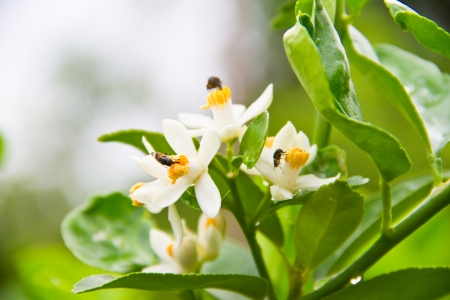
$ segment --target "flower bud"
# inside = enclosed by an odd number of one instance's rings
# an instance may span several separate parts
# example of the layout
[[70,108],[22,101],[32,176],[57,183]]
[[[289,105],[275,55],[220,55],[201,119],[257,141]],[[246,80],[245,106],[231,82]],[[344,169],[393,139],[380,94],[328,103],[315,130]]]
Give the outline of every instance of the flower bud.
[[202,261],[212,260],[216,259],[222,247],[225,231],[226,226],[224,217],[220,213],[214,218],[210,218],[203,214],[202,214],[199,220],[198,227],[198,236],[197,241],[199,248],[199,255]]

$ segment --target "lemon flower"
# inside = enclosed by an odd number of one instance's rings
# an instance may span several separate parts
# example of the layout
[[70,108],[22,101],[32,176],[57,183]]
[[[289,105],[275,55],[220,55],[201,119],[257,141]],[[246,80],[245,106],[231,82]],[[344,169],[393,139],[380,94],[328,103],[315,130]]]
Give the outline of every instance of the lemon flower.
[[[323,179],[317,177],[311,174],[299,176],[303,167],[311,163],[315,158],[317,151],[317,145],[310,146],[309,138],[301,131],[297,133],[295,128],[291,122],[288,122],[278,133],[275,137],[269,137],[259,159],[254,167],[268,180],[273,184],[270,187],[272,198],[277,201],[292,199],[294,195],[301,190],[316,190],[323,185],[333,182],[340,177],[340,173],[335,177]],[[278,149],[281,154],[278,168],[274,166],[274,154]],[[281,153],[279,149],[284,152]]]
[[231,92],[228,86],[213,89],[209,91],[206,99],[208,103],[199,108],[204,109],[211,108],[213,116],[213,118],[199,114],[183,113],[178,114],[179,119],[187,128],[196,130],[191,131],[191,136],[201,136],[206,128],[215,130],[220,133],[223,142],[227,142],[243,135],[245,128],[244,124],[258,115],[269,107],[272,102],[273,96],[273,86],[271,83],[258,99],[254,102],[246,109],[244,105],[240,105],[232,104]]

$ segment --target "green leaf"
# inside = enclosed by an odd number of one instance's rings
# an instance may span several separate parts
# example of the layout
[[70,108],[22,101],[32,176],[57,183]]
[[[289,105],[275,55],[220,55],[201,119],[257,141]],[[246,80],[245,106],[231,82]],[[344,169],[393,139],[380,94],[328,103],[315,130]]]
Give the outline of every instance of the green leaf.
[[[298,23],[284,35],[284,42],[287,55],[293,69],[315,106],[326,120],[340,131],[360,148],[369,154],[376,165],[381,175],[388,181],[390,181],[402,174],[408,171],[411,167],[411,163],[405,151],[400,144],[397,139],[387,132],[369,123],[363,122],[345,115],[342,108],[337,108],[338,103],[330,89],[327,74],[323,68],[328,68],[327,59],[323,60],[316,45],[313,41],[304,27]],[[331,47],[343,47],[338,45],[328,45]],[[346,82],[347,87],[353,84]],[[339,66],[335,66],[337,70],[339,70]],[[327,50],[322,48],[322,52]],[[347,69],[342,66],[342,70]]]
[[298,217],[295,229],[295,243],[300,264],[306,272],[313,270],[323,261],[342,245],[345,241],[356,229],[361,221],[364,214],[364,201],[362,196],[357,192],[351,189],[346,182],[336,181],[336,182],[323,186],[312,195],[303,207]]
[[261,153],[265,143],[268,133],[268,129],[269,115],[267,111],[264,111],[255,118],[249,125],[243,137],[241,142],[239,151],[239,155],[243,157],[243,162],[249,169],[253,167],[256,163]]
[[180,198],[183,203],[188,206],[195,209],[200,210],[200,207],[197,200],[195,192],[194,186],[190,186],[182,195]]
[[103,135],[98,138],[98,141],[103,142],[119,142],[127,144],[133,146],[137,148],[146,154],[148,154],[146,149],[142,141],[142,136],[145,136],[148,141],[156,151],[163,153],[174,153],[173,149],[170,146],[167,142],[163,134],[156,132],[150,132],[143,130],[133,129],[128,130],[124,130],[115,132],[108,134]]
[[403,30],[412,32],[417,41],[426,47],[440,54],[442,54],[450,58],[450,34],[440,27],[434,22],[420,15],[407,6],[395,0],[385,0],[385,4],[389,9],[394,20]]
[[263,191],[256,185],[250,176],[244,172],[239,172],[239,173],[236,179],[237,187],[240,198],[241,198],[245,213],[249,217],[254,215],[258,206],[263,199],[264,195]]
[[[298,15],[299,11],[303,14],[310,16],[312,16],[315,5],[315,4],[314,0],[298,0],[295,7],[295,14],[294,16]],[[331,21],[334,23],[336,11],[336,1],[334,0],[323,0],[322,2]],[[291,24],[294,25],[294,23]]]
[[352,189],[356,190],[357,189],[363,185],[369,182],[369,178],[364,178],[363,176],[357,175],[355,176],[353,176],[347,179],[347,183],[352,187]]
[[312,164],[307,167],[308,173],[312,173],[317,176],[321,178],[326,178],[333,177],[341,173],[341,180],[346,178],[347,176],[346,155],[345,151],[334,145],[331,145],[324,148],[319,149],[316,157]]
[[235,169],[239,169],[243,162],[243,157],[239,155],[239,156],[234,157],[231,162],[231,164]]
[[295,15],[294,13],[295,5],[297,1],[295,0],[290,0],[280,5],[277,9],[277,13],[273,18],[271,22],[272,27],[275,29],[286,29],[292,27],[295,23]]
[[326,300],[349,300],[356,299],[373,300],[377,299],[390,300],[411,300],[434,299],[438,299],[450,293],[450,268],[425,268],[421,269],[411,268],[379,276],[372,279],[349,287],[326,298]]
[[91,199],[84,205],[71,211],[64,219],[61,226],[62,235],[66,245],[78,259],[91,266],[109,271],[122,273],[139,270],[153,263],[155,258],[149,244],[149,230],[151,225],[148,220],[144,218],[145,208],[132,206],[129,198],[119,193],[114,193],[106,196],[98,196]]
[[257,229],[276,245],[280,247],[283,247],[284,241],[284,235],[282,226],[277,214],[273,214],[268,218],[264,220],[263,220],[257,228]]
[[389,70],[398,77],[405,88],[423,119],[434,151],[438,155],[445,146],[450,140],[450,77],[447,73],[442,73],[436,65],[413,54],[391,45],[384,44],[374,47],[382,64]]
[[0,134],[0,166],[2,165],[4,154],[4,141],[2,136]]
[[358,15],[362,9],[367,3],[370,0],[347,0],[347,2],[353,11],[353,14]]
[[84,278],[74,286],[73,293],[81,293],[103,289],[118,288],[124,288],[139,289],[153,291],[176,291],[211,288],[228,290],[245,295],[254,299],[263,299],[267,292],[268,287],[266,281],[259,277],[236,274],[172,274],[150,273],[132,273],[125,276],[117,278],[107,275],[96,275]]
[[[381,196],[379,193],[367,199],[365,209],[365,215],[360,225],[356,231],[342,247],[339,251],[339,255],[328,271],[328,276],[336,274],[341,271],[357,258],[380,236],[382,219],[382,205]],[[393,220],[393,225],[400,221],[420,204],[429,193],[433,185],[431,176],[421,176],[402,182],[395,184],[392,188],[392,198],[393,206],[392,210]]]

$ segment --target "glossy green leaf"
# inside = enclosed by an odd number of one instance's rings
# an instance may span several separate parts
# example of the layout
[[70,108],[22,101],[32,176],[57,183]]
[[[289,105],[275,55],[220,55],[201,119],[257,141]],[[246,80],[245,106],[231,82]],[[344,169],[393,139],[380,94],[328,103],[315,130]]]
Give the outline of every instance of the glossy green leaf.
[[153,263],[155,258],[149,244],[149,235],[150,223],[144,216],[145,208],[132,206],[129,198],[119,193],[115,193],[105,196],[97,196],[87,201],[84,205],[73,210],[64,219],[61,226],[62,235],[66,245],[78,259],[91,266],[109,271],[122,273],[139,270]]
[[367,79],[370,84],[378,91],[409,120],[419,134],[429,154],[432,154],[431,146],[425,126],[417,110],[407,92],[398,78],[385,67],[381,64],[377,55],[370,43],[357,29],[350,25],[345,41],[345,45],[351,59],[355,63],[359,70]]
[[369,1],[370,0],[347,0],[347,2],[351,8],[354,14],[359,14],[362,9]]
[[129,130],[124,130],[111,133],[100,136],[98,139],[101,142],[119,142],[127,144],[133,146],[137,148],[146,154],[148,154],[142,141],[142,136],[145,136],[148,141],[156,151],[163,153],[175,153],[167,142],[163,134],[156,132],[149,132],[144,130],[132,129]]
[[369,182],[369,178],[364,178],[363,176],[357,175],[355,176],[353,176],[347,179],[347,183],[352,187],[352,189],[356,190],[357,189],[363,185]]
[[294,14],[295,5],[297,1],[295,0],[290,0],[280,5],[277,9],[277,13],[273,18],[271,22],[272,27],[275,29],[286,29],[292,27],[295,23],[295,12]]
[[127,288],[154,291],[175,291],[211,288],[228,290],[245,295],[254,299],[263,299],[267,292],[267,284],[265,280],[259,277],[236,274],[172,274],[150,273],[132,273],[125,276],[117,278],[107,275],[96,275],[84,278],[74,286],[73,293],[80,293],[104,289],[119,288]]
[[264,198],[264,194],[260,188],[255,184],[250,176],[244,172],[239,172],[236,180],[238,192],[241,199],[244,209],[246,216],[253,216],[259,204]]
[[324,148],[319,149],[317,153],[315,160],[307,167],[308,173],[312,173],[321,178],[326,178],[333,177],[339,174],[341,174],[340,180],[347,178],[346,154],[345,151],[336,146],[332,145]]
[[[341,248],[338,256],[328,271],[328,276],[336,274],[340,272],[363,253],[381,234],[382,212],[382,205],[381,196],[379,193],[374,196],[367,199],[365,207],[365,215],[360,225],[356,231]],[[392,188],[392,198],[393,206],[392,210],[393,220],[393,224],[396,224],[418,206],[429,193],[433,186],[432,177],[428,176],[421,176],[402,182],[395,184]]]
[[436,65],[413,54],[391,45],[384,44],[374,47],[381,63],[389,70],[399,78],[414,103],[424,122],[430,138],[431,144],[436,154],[439,154],[441,151],[450,140],[450,74],[442,73]]
[[299,262],[306,272],[313,270],[343,244],[348,237],[356,230],[364,215],[364,199],[360,194],[352,189],[346,182],[336,181],[336,182],[323,186],[310,197],[300,212],[295,227],[295,243]]
[[[310,16],[313,14],[314,9],[315,5],[315,1],[313,0],[298,0],[295,6],[295,13],[294,17],[298,15],[299,11],[303,14]],[[322,2],[331,21],[334,23],[336,11],[336,0],[323,0]],[[291,24],[294,25],[294,23]]]
[[261,153],[265,143],[268,133],[268,129],[269,115],[267,111],[264,111],[255,118],[249,125],[243,137],[241,142],[239,151],[239,155],[243,157],[243,162],[248,168],[252,168],[256,163]]
[[[293,69],[315,106],[326,120],[340,131],[360,148],[369,154],[383,177],[388,181],[390,181],[411,169],[411,163],[405,151],[400,144],[397,139],[387,132],[371,124],[350,117],[345,114],[343,108],[338,108],[338,104],[331,90],[327,74],[323,68],[328,68],[327,61],[333,56],[322,59],[321,55],[315,43],[310,37],[306,29],[298,23],[284,35],[284,42],[287,55]],[[343,46],[325,43],[330,47],[342,48]],[[335,70],[346,69],[342,66],[340,67],[334,64]],[[346,82],[348,86],[352,85],[351,82]],[[330,22],[328,21],[328,28],[330,28]],[[321,39],[319,45],[323,44]],[[323,52],[328,50],[322,49]]]
[[237,156],[232,159],[231,164],[235,169],[239,169],[243,162],[243,157],[241,156]]
[[277,214],[272,214],[270,217],[262,221],[257,228],[257,229],[276,245],[280,247],[282,247],[284,243],[284,238],[283,229],[279,218]]
[[180,198],[183,203],[188,206],[195,209],[199,210],[200,208],[196,196],[194,186],[190,186],[182,195]]
[[407,6],[395,0],[385,0],[385,4],[389,9],[394,20],[404,31],[411,31],[415,38],[424,46],[436,52],[444,55],[450,58],[450,34],[431,20],[422,16]]
[[438,299],[450,293],[450,268],[425,268],[421,269],[411,268],[379,276],[372,279],[349,287],[326,298],[326,300],[357,300],[361,299],[368,300],[407,300]]

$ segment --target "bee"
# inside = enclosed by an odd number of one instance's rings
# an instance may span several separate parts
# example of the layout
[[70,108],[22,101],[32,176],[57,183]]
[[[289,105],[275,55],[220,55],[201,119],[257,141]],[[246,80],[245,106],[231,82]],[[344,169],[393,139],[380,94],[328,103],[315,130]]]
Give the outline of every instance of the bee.
[[280,161],[286,154],[286,152],[281,149],[276,149],[273,155],[273,160],[274,168],[276,168],[280,165]]
[[156,160],[157,161],[161,164],[165,166],[169,167],[175,163],[168,155],[169,155],[168,153],[164,154],[159,152],[151,152],[151,156],[153,156]]
[[215,88],[222,89],[222,83],[220,79],[217,77],[213,76],[209,78],[206,86],[207,90],[210,90]]

